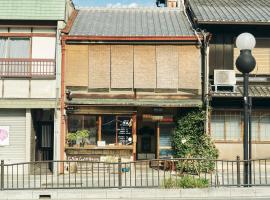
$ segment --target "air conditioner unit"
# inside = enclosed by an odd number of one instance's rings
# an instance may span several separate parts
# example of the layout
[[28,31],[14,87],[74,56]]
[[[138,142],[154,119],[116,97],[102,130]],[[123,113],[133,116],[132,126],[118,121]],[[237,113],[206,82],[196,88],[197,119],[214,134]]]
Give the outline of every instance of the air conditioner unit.
[[215,89],[217,92],[218,86],[228,86],[233,87],[233,91],[234,91],[236,83],[236,79],[235,72],[234,70],[214,70],[214,83]]

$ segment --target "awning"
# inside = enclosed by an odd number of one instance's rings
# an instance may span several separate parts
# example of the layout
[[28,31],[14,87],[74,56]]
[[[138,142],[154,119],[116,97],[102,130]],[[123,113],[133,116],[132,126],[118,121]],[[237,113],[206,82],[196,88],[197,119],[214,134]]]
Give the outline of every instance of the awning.
[[191,99],[171,100],[166,100],[162,99],[158,100],[154,99],[88,99],[78,98],[74,98],[70,101],[66,101],[66,104],[71,105],[85,105],[106,106],[135,106],[150,107],[154,106],[163,107],[197,107],[202,105],[202,103],[201,99]]

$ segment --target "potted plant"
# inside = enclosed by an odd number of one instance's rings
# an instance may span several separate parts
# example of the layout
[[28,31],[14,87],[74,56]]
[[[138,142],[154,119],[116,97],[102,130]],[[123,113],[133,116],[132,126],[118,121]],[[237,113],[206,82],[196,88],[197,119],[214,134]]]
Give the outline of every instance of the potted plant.
[[90,132],[89,131],[84,129],[85,130],[80,130],[75,133],[77,134],[79,139],[81,140],[80,145],[80,147],[84,147],[85,144],[87,139],[89,138]]
[[67,140],[69,147],[72,147],[75,143],[76,145],[77,138],[77,134],[75,133],[68,133],[67,136]]

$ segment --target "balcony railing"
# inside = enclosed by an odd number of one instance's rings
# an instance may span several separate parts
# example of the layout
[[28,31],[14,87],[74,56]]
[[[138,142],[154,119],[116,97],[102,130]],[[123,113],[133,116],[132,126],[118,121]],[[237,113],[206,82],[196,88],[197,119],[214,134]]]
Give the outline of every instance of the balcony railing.
[[55,68],[56,64],[54,59],[29,59],[21,58],[23,59],[4,58],[0,58],[0,77],[55,77]]

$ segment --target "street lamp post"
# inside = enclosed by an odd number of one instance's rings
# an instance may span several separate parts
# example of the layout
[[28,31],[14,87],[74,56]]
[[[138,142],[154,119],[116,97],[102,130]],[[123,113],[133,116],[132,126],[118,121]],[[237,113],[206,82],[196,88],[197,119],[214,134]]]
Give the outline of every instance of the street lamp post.
[[237,59],[236,62],[236,66],[238,70],[242,73],[243,73],[244,83],[243,82],[244,90],[243,96],[244,102],[244,136],[243,143],[244,161],[245,159],[244,166],[244,185],[246,186],[251,183],[251,165],[248,164],[247,160],[251,159],[251,130],[249,130],[249,123],[251,123],[249,119],[249,111],[250,103],[248,91],[249,79],[249,73],[253,71],[256,65],[256,61],[254,57],[252,56],[251,51],[255,46],[256,45],[256,41],[253,35],[249,33],[242,33],[237,37],[236,41],[236,45],[240,50],[240,54]]

